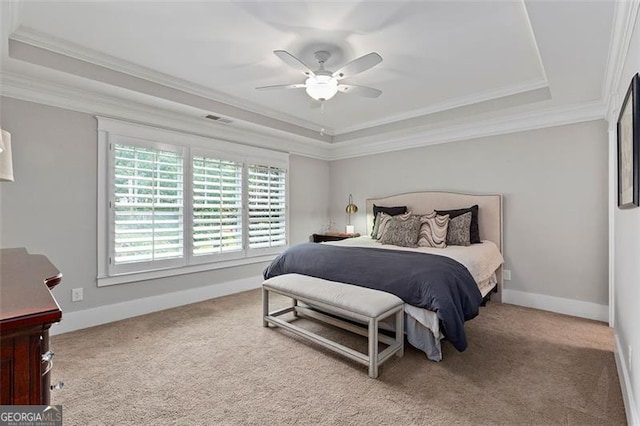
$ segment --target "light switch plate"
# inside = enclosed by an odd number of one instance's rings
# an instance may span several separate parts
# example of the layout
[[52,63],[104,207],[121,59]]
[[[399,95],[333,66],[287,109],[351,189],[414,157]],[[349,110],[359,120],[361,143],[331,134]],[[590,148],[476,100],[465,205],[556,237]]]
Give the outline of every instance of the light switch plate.
[[506,280],[511,280],[511,270],[505,269],[503,271],[503,279]]
[[83,299],[83,288],[76,288],[72,289],[71,297],[71,301],[73,302],[82,301]]

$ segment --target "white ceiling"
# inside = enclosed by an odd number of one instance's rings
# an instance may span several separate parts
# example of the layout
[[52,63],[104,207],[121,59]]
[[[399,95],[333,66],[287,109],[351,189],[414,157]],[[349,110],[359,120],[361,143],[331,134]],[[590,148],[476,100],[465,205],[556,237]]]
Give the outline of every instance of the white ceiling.
[[[387,135],[412,134],[477,118],[575,108],[583,105],[604,104],[603,92],[616,4],[611,1],[514,1],[462,1],[236,2],[99,1],[47,2],[24,1],[2,4],[2,74],[73,86],[86,90],[197,116],[212,112],[239,122],[325,143],[345,143],[361,140],[379,140]],[[312,102],[303,89],[282,91],[256,91],[257,86],[303,82],[305,77],[272,54],[275,49],[285,49],[310,65],[316,63],[312,53],[323,49],[333,54],[325,66],[333,71],[353,59],[373,51],[383,56],[383,63],[344,82],[375,87],[384,93],[376,100],[340,93],[325,103],[324,112]]]

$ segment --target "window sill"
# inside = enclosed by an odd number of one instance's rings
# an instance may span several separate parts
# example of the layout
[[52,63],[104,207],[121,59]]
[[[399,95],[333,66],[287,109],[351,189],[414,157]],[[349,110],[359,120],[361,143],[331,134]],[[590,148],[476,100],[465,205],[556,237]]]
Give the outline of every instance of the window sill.
[[170,268],[164,269],[107,276],[97,277],[97,286],[100,287],[162,278],[179,275],[201,272],[226,268],[253,264],[265,262],[269,262],[276,258],[278,254],[265,255],[204,264],[191,265],[175,268]]

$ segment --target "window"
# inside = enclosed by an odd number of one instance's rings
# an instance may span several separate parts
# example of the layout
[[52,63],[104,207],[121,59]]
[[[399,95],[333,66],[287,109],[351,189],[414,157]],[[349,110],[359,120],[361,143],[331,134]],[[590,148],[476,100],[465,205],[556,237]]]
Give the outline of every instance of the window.
[[231,161],[227,161],[196,155],[193,159],[193,252],[194,256],[239,252],[243,249],[242,174],[242,164]]
[[[99,286],[269,260],[287,246],[287,175],[288,159],[285,154],[142,126],[99,118],[100,169],[99,190]],[[214,141],[216,150],[207,149]]]
[[250,165],[248,169],[248,188],[249,200],[248,204],[249,216],[249,248],[255,248],[274,247],[286,245],[286,199],[285,184],[286,178],[284,170],[279,168],[255,165]]
[[[122,272],[144,268],[151,269],[153,264],[166,267],[177,264],[169,260],[182,258],[184,245],[183,230],[184,224],[183,191],[183,153],[137,146],[112,144],[114,176],[113,182],[112,219],[113,255],[110,262]],[[132,268],[125,266],[135,264]]]

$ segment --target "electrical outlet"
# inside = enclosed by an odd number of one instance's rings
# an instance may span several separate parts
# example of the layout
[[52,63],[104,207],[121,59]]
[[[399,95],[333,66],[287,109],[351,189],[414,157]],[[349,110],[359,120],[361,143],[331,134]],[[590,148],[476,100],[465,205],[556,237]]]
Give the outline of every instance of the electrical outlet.
[[83,288],[76,288],[71,290],[71,301],[73,302],[82,301],[83,299]]
[[505,269],[503,271],[503,279],[506,280],[511,280],[511,270]]

